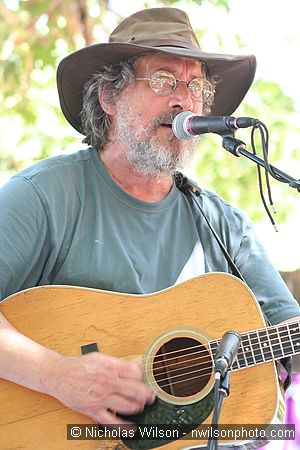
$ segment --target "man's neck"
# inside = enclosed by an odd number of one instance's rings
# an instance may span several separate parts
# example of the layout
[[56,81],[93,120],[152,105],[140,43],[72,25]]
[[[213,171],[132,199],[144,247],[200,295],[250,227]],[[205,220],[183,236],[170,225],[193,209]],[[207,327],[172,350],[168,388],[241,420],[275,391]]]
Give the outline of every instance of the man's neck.
[[114,146],[113,152],[108,145],[107,147],[99,152],[99,156],[106,169],[115,182],[127,193],[141,200],[148,202],[155,202],[160,201],[166,197],[172,188],[173,180],[170,175],[163,175],[159,176],[142,174],[135,169],[128,161],[122,152],[118,152],[116,146]]

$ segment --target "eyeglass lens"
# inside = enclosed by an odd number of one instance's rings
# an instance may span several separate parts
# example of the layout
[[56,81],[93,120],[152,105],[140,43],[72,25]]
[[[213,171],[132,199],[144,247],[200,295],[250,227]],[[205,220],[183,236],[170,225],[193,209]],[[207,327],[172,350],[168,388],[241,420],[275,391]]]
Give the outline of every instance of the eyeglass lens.
[[[152,90],[156,93],[166,96],[170,94],[175,90],[178,81],[172,73],[165,71],[158,71],[153,73],[149,79],[149,84]],[[207,80],[199,77],[190,81],[187,85],[193,98],[199,101],[207,101],[211,97],[213,93],[211,85]]]

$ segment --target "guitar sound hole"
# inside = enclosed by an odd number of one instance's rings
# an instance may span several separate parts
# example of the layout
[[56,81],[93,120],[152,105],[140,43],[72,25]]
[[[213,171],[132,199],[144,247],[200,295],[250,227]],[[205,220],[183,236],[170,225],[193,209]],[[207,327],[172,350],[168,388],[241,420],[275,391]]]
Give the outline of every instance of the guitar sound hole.
[[171,340],[163,345],[154,357],[153,371],[154,379],[163,391],[171,395],[179,397],[186,397],[199,393],[206,385],[210,378],[212,370],[212,363],[210,354],[206,347],[200,342],[194,339],[185,337],[179,337]]

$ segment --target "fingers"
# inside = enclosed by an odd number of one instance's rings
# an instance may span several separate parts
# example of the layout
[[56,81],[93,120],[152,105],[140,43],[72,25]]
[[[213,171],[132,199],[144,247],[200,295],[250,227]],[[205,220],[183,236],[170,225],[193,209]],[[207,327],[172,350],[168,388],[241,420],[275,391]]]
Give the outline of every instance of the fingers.
[[92,417],[94,421],[102,425],[110,426],[113,428],[117,425],[129,425],[133,427],[133,429],[135,428],[135,424],[132,422],[124,419],[120,417],[117,417],[115,413],[111,411],[107,410],[101,410],[93,417]]
[[100,353],[94,352],[83,356],[86,360],[93,361],[96,365],[99,364],[105,371],[105,369],[116,376],[132,379],[138,380],[142,380],[142,358],[140,357],[135,359],[131,361],[107,355]]
[[115,387],[117,392],[126,397],[132,400],[135,400],[139,403],[143,402],[144,406],[147,404],[152,404],[155,399],[155,394],[142,380],[142,359],[138,358],[137,360],[133,361],[124,360],[116,358],[112,358],[112,362],[117,367],[115,367],[118,377],[114,381]]
[[116,411],[119,414],[125,415],[129,415],[138,414],[142,412],[145,406],[144,402],[133,401],[121,396],[122,395],[115,394],[111,396],[109,400],[110,408],[112,411]]
[[120,377],[136,379],[137,380],[142,380],[142,364],[141,359],[133,361],[124,360],[120,359],[116,359],[118,373]]
[[123,395],[139,402],[143,401],[146,403],[152,402],[155,397],[152,391],[143,381],[141,360],[137,361],[130,361],[113,357],[99,353],[93,353],[95,354],[86,355],[82,358],[89,358],[93,363],[93,369],[96,374],[98,370],[101,375],[101,379],[98,378],[99,382],[105,384],[107,392],[119,392]]
[[116,392],[132,401],[136,401],[140,404],[143,404],[143,408],[147,404],[152,404],[155,399],[155,394],[147,385],[140,381],[133,382],[123,378],[119,378],[116,382]]

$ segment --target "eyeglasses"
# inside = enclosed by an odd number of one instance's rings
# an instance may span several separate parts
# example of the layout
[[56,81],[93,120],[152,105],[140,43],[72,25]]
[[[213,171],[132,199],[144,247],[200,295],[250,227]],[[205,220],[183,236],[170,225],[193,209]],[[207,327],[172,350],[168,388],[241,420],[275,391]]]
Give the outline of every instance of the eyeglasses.
[[163,96],[167,96],[171,94],[176,88],[178,82],[182,82],[186,83],[190,93],[191,97],[196,101],[204,103],[208,102],[213,97],[214,93],[213,87],[209,81],[203,78],[199,77],[195,78],[189,82],[182,80],[177,80],[173,74],[167,71],[160,70],[155,72],[149,77],[144,77],[134,78],[134,80],[147,80],[152,91],[158,94]]

